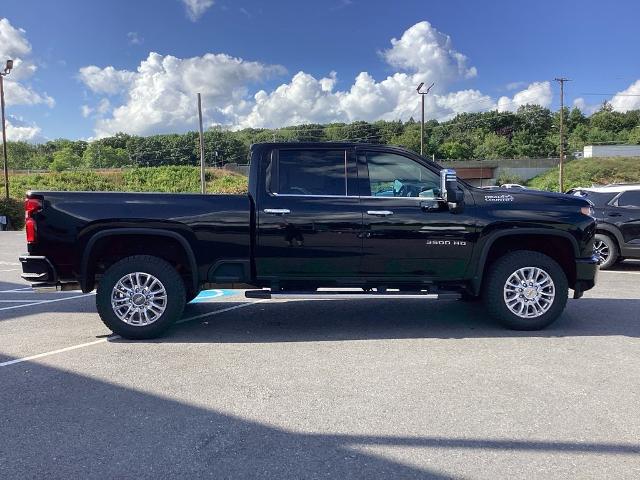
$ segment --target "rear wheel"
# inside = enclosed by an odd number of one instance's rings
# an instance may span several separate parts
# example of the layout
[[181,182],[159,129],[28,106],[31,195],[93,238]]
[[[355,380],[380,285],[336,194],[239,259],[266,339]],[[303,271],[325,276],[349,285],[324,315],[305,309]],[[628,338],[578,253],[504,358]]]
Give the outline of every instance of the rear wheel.
[[599,233],[595,235],[594,244],[594,254],[598,257],[599,263],[599,268],[603,270],[610,268],[618,261],[618,252],[616,243],[609,235]]
[[185,304],[185,287],[182,279],[173,266],[158,257],[139,255],[125,258],[112,265],[105,273],[97,288],[96,303],[99,314],[105,325],[115,333],[125,338],[136,339],[147,339],[159,336],[177,320],[181,317]]
[[539,252],[522,250],[509,253],[498,259],[490,268],[485,285],[483,297],[488,310],[499,322],[509,328],[517,330],[537,330],[545,327],[555,321],[565,308],[568,296],[568,283],[565,273],[555,260]]

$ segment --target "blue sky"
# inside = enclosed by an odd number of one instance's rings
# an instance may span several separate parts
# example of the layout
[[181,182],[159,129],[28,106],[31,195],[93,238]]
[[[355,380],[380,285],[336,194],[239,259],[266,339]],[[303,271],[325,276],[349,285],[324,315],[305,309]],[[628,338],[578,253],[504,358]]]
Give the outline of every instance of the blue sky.
[[[2,0],[0,7],[0,55],[21,58],[6,84],[11,137],[35,141],[54,138],[88,138],[123,131],[146,134],[195,129],[195,91],[203,93],[206,124],[237,128],[246,126],[271,127],[295,123],[406,118],[418,115],[418,96],[410,90],[417,81],[437,82],[427,107],[427,118],[447,119],[460,111],[511,110],[524,103],[539,103],[557,109],[559,98],[553,78],[561,74],[574,80],[567,86],[567,104],[576,103],[589,112],[607,98],[618,109],[640,108],[640,91],[640,70],[637,27],[640,10],[639,1],[527,1],[479,0],[417,1],[337,0],[318,1],[188,0],[59,0]],[[606,93],[597,97],[586,93]]]

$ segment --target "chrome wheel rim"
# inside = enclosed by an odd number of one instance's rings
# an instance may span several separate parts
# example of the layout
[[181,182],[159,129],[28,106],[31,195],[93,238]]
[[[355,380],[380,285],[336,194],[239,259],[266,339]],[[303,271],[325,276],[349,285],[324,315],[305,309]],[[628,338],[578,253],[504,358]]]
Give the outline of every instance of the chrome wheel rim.
[[555,298],[555,285],[550,275],[544,270],[538,267],[523,267],[512,273],[508,278],[504,286],[504,301],[509,310],[520,318],[536,318],[547,312],[553,303]]
[[600,264],[606,262],[609,257],[610,253],[610,249],[608,245],[604,241],[600,240],[596,240],[594,244],[594,253],[598,259]]
[[111,305],[114,312],[121,321],[132,326],[147,326],[158,320],[165,311],[167,304],[167,295],[165,287],[160,280],[150,274],[142,272],[133,272],[122,277],[113,288],[111,296]]

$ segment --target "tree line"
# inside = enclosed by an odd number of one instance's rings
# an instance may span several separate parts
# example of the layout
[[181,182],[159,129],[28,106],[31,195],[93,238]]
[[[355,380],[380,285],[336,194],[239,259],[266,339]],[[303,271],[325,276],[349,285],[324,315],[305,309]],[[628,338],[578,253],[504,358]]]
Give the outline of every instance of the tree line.
[[[466,160],[471,159],[526,158],[553,157],[559,155],[560,140],[559,129],[559,112],[535,105],[526,105],[513,112],[496,112],[462,113],[447,121],[428,120],[425,125],[425,154],[440,159]],[[46,170],[59,171],[84,168],[112,168],[136,166],[199,165],[198,132],[187,132],[182,134],[155,135],[143,137],[122,133],[92,141],[58,139],[39,144],[23,142],[8,142],[9,166],[13,169]],[[235,131],[214,128],[204,132],[205,160],[208,166],[220,166],[227,163],[245,163],[252,143],[274,141],[351,141],[399,145],[418,152],[420,148],[420,123],[410,118],[408,121],[387,121],[320,124],[309,124],[273,129],[246,129]],[[584,145],[608,143],[640,144],[640,110],[616,112],[605,102],[598,111],[587,117],[577,108],[565,109],[565,152],[581,151]]]

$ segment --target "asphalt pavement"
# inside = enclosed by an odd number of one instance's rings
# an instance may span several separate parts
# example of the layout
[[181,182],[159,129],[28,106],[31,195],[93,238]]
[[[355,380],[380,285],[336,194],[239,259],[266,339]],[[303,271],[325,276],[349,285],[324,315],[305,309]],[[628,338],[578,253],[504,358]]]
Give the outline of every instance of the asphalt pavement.
[[453,301],[379,300],[248,301],[240,291],[209,291],[187,306],[182,323],[174,326],[165,337],[151,341],[129,341],[113,337],[97,316],[94,295],[76,293],[34,294],[21,279],[17,256],[24,251],[24,234],[0,231],[0,479],[45,478],[338,478],[342,479],[467,478],[640,478],[640,262],[627,262],[615,270],[601,272],[598,286],[579,300],[570,299],[564,315],[548,329],[538,332],[512,332],[495,324],[479,305]]

